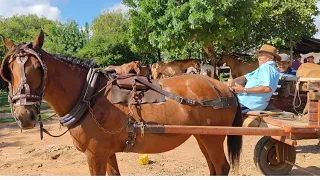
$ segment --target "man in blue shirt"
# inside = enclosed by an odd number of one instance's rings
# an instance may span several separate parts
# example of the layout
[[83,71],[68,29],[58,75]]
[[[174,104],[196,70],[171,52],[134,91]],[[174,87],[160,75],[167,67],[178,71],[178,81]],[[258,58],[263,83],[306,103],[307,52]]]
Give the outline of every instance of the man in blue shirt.
[[291,76],[295,76],[296,74],[296,70],[292,69],[290,66],[290,56],[288,54],[282,53],[284,54],[279,54],[280,58],[281,56],[281,61],[279,61],[276,63],[279,70],[281,74],[280,73],[280,77],[282,75],[287,76],[285,75]]
[[256,53],[258,54],[259,68],[254,71],[249,73],[245,75],[232,80],[232,81],[228,82],[229,87],[231,87],[234,92],[236,92],[240,103],[242,107],[242,112],[244,113],[250,110],[263,110],[266,108],[273,93],[276,91],[279,79],[279,70],[277,69],[275,61],[280,61],[281,57],[277,53],[277,49],[270,45],[263,45]]

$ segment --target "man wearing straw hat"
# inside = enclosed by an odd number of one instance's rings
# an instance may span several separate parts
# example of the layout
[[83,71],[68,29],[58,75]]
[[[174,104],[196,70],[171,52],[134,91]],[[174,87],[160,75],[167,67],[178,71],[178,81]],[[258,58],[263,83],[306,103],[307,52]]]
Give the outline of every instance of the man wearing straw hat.
[[277,49],[273,46],[265,44],[261,46],[260,50],[257,51],[258,56],[259,66],[256,70],[245,75],[232,80],[232,81],[228,82],[229,87],[235,92],[237,93],[238,98],[241,105],[242,111],[244,113],[250,110],[263,110],[266,108],[273,93],[276,91],[279,79],[279,70],[277,69],[275,61],[280,61],[281,59],[277,52]]

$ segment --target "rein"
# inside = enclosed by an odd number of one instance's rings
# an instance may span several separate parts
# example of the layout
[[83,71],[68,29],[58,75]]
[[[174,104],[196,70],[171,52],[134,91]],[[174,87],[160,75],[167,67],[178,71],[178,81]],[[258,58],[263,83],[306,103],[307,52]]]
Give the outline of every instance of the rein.
[[[64,132],[62,134],[58,135],[52,135],[49,131],[44,128],[43,129],[43,124],[42,119],[40,122],[39,120],[40,130],[40,138],[42,141],[43,137],[43,132],[52,137],[60,137],[67,133],[69,130],[69,128]],[[43,120],[51,119],[54,115],[55,117],[56,113],[51,116]]]

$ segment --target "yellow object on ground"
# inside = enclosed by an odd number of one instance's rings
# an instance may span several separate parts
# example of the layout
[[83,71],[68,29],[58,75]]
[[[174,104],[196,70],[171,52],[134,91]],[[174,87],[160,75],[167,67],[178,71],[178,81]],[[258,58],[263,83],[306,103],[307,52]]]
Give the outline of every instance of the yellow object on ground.
[[149,163],[148,155],[147,154],[143,154],[142,157],[141,155],[138,161],[139,164],[145,165]]

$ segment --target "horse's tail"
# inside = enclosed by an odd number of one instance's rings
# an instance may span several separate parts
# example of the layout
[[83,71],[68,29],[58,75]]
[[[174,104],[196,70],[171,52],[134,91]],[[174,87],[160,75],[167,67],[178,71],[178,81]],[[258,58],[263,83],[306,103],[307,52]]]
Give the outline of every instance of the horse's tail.
[[[227,138],[228,153],[230,164],[231,162],[231,167],[238,167],[239,163],[240,155],[242,147],[242,136],[240,135],[228,135]],[[235,127],[241,127],[242,125],[242,115],[241,108],[237,97],[234,93],[235,98],[236,97],[238,104],[236,113],[232,126]]]

